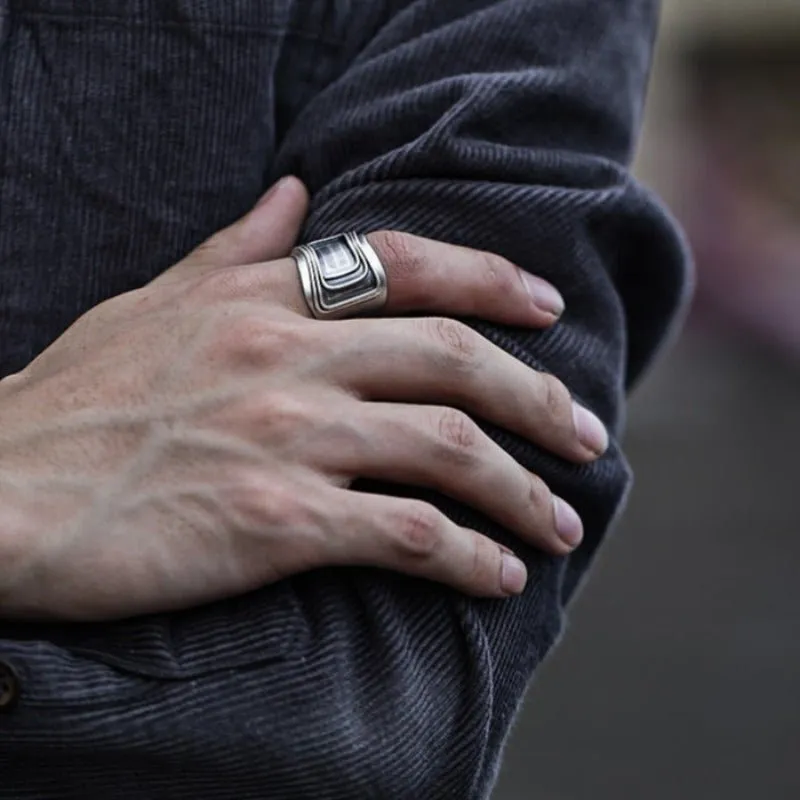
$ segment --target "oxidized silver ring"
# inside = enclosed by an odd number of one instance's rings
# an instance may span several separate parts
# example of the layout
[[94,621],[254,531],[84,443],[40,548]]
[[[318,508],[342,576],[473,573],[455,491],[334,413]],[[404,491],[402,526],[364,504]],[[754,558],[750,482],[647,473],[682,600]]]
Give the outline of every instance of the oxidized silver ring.
[[296,263],[304,296],[312,315],[318,319],[341,319],[369,311],[380,310],[385,304],[388,296],[386,272],[378,255],[363,235],[350,232],[295,247],[291,254]]

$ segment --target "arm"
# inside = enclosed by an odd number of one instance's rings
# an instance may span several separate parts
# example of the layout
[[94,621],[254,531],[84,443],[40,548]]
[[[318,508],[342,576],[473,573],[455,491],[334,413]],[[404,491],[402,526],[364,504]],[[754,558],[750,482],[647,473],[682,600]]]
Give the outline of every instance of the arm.
[[[666,333],[684,288],[684,252],[668,218],[626,171],[643,103],[657,4],[646,0],[409,0],[396,2],[385,20],[376,21],[374,36],[340,78],[308,104],[283,140],[276,170],[298,173],[313,190],[314,202],[305,236],[315,239],[345,229],[394,228],[498,253],[554,282],[566,298],[567,314],[553,330],[543,334],[479,323],[479,330],[531,366],[554,372],[615,431],[620,431],[625,388],[640,375]],[[616,443],[599,464],[575,469],[513,437],[492,429],[491,435],[579,510],[585,523],[586,542],[570,560],[550,560],[530,550],[526,553],[531,579],[523,599],[502,604],[466,600],[440,588],[389,575],[355,571],[315,574],[296,583],[311,622],[312,640],[303,666],[305,681],[293,709],[313,708],[294,717],[298,731],[314,730],[304,755],[358,782],[404,789],[404,796],[482,798],[493,780],[498,754],[528,680],[559,633],[563,607],[624,500],[630,471]],[[434,498],[457,520],[508,542],[506,533],[458,505]]]

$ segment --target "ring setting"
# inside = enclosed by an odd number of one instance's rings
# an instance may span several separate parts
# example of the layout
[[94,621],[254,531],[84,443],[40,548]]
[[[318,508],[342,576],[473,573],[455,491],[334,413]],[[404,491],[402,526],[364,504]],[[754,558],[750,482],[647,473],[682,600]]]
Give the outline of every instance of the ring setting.
[[291,254],[296,263],[304,296],[312,315],[318,319],[340,319],[383,308],[388,296],[386,272],[379,257],[364,235],[353,232],[338,235],[295,247]]

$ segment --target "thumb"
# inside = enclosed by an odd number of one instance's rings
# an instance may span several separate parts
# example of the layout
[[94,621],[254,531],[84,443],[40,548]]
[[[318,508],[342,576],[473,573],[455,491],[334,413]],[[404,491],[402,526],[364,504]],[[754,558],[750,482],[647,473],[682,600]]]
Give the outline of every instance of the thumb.
[[289,176],[281,179],[261,198],[253,209],[241,219],[215,234],[199,246],[184,259],[166,272],[171,278],[184,271],[195,275],[216,268],[241,265],[272,260],[288,256],[299,235],[308,210],[309,196],[304,184],[297,177]]

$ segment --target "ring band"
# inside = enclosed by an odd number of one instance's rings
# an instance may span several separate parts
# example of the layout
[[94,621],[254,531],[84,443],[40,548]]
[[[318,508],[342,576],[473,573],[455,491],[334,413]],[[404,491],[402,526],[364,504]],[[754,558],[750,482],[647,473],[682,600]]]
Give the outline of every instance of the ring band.
[[353,232],[338,235],[295,247],[291,254],[296,263],[304,296],[312,315],[318,319],[341,319],[367,311],[378,310],[384,306],[388,296],[386,272],[378,255],[363,235]]

